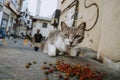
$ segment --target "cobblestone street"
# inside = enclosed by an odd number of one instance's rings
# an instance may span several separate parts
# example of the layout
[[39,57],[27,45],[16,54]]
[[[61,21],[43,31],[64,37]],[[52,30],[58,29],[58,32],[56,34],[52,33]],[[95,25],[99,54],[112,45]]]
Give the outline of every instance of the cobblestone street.
[[[120,72],[113,70],[105,66],[104,66],[100,63],[94,60],[87,58],[72,57],[66,56],[67,57],[62,56],[54,57],[49,57],[45,54],[40,53],[40,51],[36,52],[32,49],[34,48],[29,46],[31,45],[24,46],[23,44],[23,40],[19,39],[16,39],[17,41],[16,45],[14,42],[16,40],[12,39],[8,41],[7,45],[3,45],[0,41],[0,80],[44,80],[44,76],[45,77],[42,70],[41,71],[41,67],[44,61],[50,62],[53,63],[57,61],[57,60],[61,60],[62,59],[67,62],[71,64],[76,64],[81,63],[79,64],[83,65],[88,63],[91,64],[91,67],[94,67],[99,71],[106,73],[108,75],[103,79],[106,80],[119,80],[120,78]],[[35,60],[37,63],[32,65],[30,68],[25,68],[25,65],[30,62],[33,63]],[[55,78],[55,75],[49,75],[49,79],[52,80],[60,80]],[[72,80],[74,79],[69,79]]]

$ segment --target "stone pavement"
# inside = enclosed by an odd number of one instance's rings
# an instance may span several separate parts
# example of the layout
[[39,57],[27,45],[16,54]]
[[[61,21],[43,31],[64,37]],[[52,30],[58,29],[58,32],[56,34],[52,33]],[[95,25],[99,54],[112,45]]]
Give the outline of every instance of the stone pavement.
[[[17,41],[16,45],[14,42],[14,39],[10,39],[12,40],[8,40],[8,42],[7,46],[4,46],[1,42],[0,49],[0,80],[44,80],[44,76],[45,77],[42,70],[41,71],[41,66],[42,66],[44,61],[46,61],[52,63],[57,62],[55,61],[60,60],[62,59],[68,63],[73,64],[79,64],[83,65],[88,63],[91,64],[91,68],[93,68],[95,67],[98,71],[106,73],[108,75],[103,79],[106,80],[119,80],[120,78],[120,72],[118,71],[112,70],[114,69],[109,68],[98,62],[89,58],[79,57],[60,56],[56,57],[50,57],[45,54],[40,53],[40,51],[36,52],[34,51],[32,47],[29,46],[29,44],[25,46],[25,45],[21,44],[23,43],[23,40],[19,39],[16,39]],[[35,60],[37,63],[32,65],[30,68],[25,68],[25,65],[30,62],[33,63]],[[58,80],[60,79],[56,79],[55,75],[49,75],[49,80]],[[74,79],[69,79],[72,80]]]
[[30,46],[30,42],[29,41],[27,45],[24,45],[23,43],[23,39],[15,38],[16,39],[12,38],[10,39],[6,39],[5,44],[1,41],[0,42],[1,47],[3,45],[4,46],[16,48],[19,48],[28,49],[26,48],[31,49],[33,48]]

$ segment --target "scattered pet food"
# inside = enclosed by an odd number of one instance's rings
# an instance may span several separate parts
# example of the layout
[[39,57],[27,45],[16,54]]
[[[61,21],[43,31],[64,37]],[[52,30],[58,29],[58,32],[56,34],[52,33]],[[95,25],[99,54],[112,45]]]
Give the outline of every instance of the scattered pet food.
[[[74,80],[75,79],[76,80],[103,80],[103,74],[99,72],[100,73],[97,73],[91,69],[89,68],[87,68],[91,65],[89,64],[85,64],[89,66],[88,67],[81,66],[80,64],[76,65],[73,65],[65,63],[64,60],[60,60],[62,61],[57,61],[55,64],[44,62],[42,67],[40,68],[45,71],[44,72],[45,75],[54,74],[54,72],[58,72],[57,77],[61,80],[61,79],[64,80]],[[48,80],[48,78],[43,79],[46,80]],[[71,78],[75,78],[73,79]]]
[[34,61],[33,60],[33,64],[36,64],[38,62]]
[[30,68],[30,66],[31,65],[27,64],[26,63],[25,68]]

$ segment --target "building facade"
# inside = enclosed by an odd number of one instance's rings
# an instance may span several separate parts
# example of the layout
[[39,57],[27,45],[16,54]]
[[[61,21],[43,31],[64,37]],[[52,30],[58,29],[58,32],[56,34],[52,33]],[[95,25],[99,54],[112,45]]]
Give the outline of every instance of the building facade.
[[55,27],[51,26],[51,18],[42,17],[34,16],[33,19],[33,24],[32,35],[33,37],[36,32],[38,28],[39,30],[40,28],[40,31],[44,38],[48,37],[49,34],[51,30],[55,29],[53,28]]
[[3,6],[1,10],[0,11],[0,29],[4,30],[5,32],[9,32],[9,33],[14,35],[21,36],[22,31],[26,32],[25,35],[27,34],[27,30],[31,28],[32,20],[30,16],[30,14],[28,10],[27,3],[27,1],[25,0],[2,0],[0,1],[0,5],[1,5]]
[[18,29],[18,35],[21,36],[23,36],[21,34],[25,35],[29,35],[28,32],[32,30],[32,19],[29,12],[27,6],[25,10],[25,11],[20,12],[20,17],[19,15],[18,22],[19,22],[18,25],[19,26]]
[[15,27],[17,17],[19,14],[21,8],[22,2],[22,0],[3,0],[3,8],[0,13],[1,17],[0,15],[0,29],[4,29],[5,32],[9,31],[9,33],[14,33],[14,30],[16,26]]
[[[94,50],[97,51],[97,58],[100,59],[104,60],[106,58],[114,62],[119,62],[120,60],[120,45],[117,44],[120,44],[120,35],[119,37],[120,29],[120,22],[119,24],[120,18],[120,4],[119,6],[120,0],[69,0],[58,0],[58,8],[61,12],[60,14],[60,18],[59,20],[60,22],[63,21],[70,26],[72,26],[77,27],[80,23],[85,22],[86,22],[87,25],[86,26],[85,37],[83,41],[79,46],[82,47],[86,47]],[[58,27],[60,30],[60,25]],[[119,68],[120,70],[120,65]]]

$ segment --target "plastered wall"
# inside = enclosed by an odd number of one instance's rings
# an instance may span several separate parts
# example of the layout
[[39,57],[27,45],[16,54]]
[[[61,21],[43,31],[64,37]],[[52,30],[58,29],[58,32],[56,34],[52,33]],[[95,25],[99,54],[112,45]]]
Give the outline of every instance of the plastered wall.
[[[84,6],[84,0],[79,0],[78,15],[77,20],[75,21],[76,23],[74,27],[76,27],[83,22],[86,22],[87,24],[86,28],[88,29],[89,28],[93,25],[96,19],[97,14],[97,10],[95,6],[93,6],[89,8],[86,9]],[[100,35],[101,26],[100,28],[101,24],[101,10],[99,10],[99,17],[97,23],[92,30],[88,31],[85,32],[85,38],[81,44],[78,46],[82,47],[93,48],[91,49],[97,50],[98,48],[99,41]],[[71,21],[71,17],[70,19],[68,15],[71,15],[71,12],[68,11],[73,11],[73,13],[75,8],[72,7],[72,8],[65,12],[60,17],[60,21],[69,22]],[[70,4],[75,0],[70,1],[66,0],[65,0],[63,4],[60,3],[62,0],[61,0],[57,3],[59,3],[58,7],[62,11]],[[100,8],[98,9],[101,9],[101,1],[97,0],[93,1],[94,0],[86,0],[86,4],[88,5],[92,3],[96,3]],[[60,30],[60,26],[59,24],[59,28]],[[69,25],[68,23],[67,25]]]
[[102,8],[102,21],[101,25],[102,23],[101,27],[100,38],[98,50],[98,57],[102,57],[100,58],[107,57],[108,59],[112,59],[114,61],[120,61],[120,4],[119,6],[120,0],[103,0],[102,5],[103,3]]
[[[90,5],[92,3],[96,3],[98,5],[99,11],[99,15],[98,20],[93,29],[85,32],[85,38],[81,44],[78,46],[82,47],[86,47],[97,51],[97,58],[101,58],[106,57],[114,61],[120,61],[120,4],[119,6],[120,0],[86,0],[86,5]],[[96,19],[97,14],[97,10],[95,6],[94,6],[87,8],[84,7],[84,0],[79,0],[79,6],[78,19],[76,21],[76,28],[80,23],[85,21],[87,24],[86,28],[89,29],[94,23]],[[68,5],[70,1],[68,0],[64,0],[67,1],[62,4],[60,4],[60,1],[63,1],[61,0],[57,3],[59,3],[58,8],[62,10]],[[60,16],[60,21],[66,20],[64,19],[65,13],[64,16]]]
[[80,43],[80,47],[85,47],[90,48],[94,50],[97,50],[98,48],[100,36],[101,27],[101,23],[102,15],[101,16],[102,12],[101,7],[102,5],[100,0],[94,0],[96,1],[90,0],[86,0],[86,5],[91,5],[89,4],[96,3],[97,4],[99,9],[99,13],[97,13],[97,9],[96,6],[92,6],[88,8],[85,8],[84,4],[84,0],[79,0],[79,7],[78,18],[76,22],[78,26],[80,24],[83,22],[86,22],[87,26],[86,24],[86,29],[87,29],[91,28],[94,24],[96,20],[98,14],[99,16],[97,22],[93,28],[89,31],[85,31],[85,38],[81,44]]
[[[33,28],[32,35],[33,37],[36,32],[38,28],[39,29],[40,29],[41,34],[45,37],[47,37],[48,36],[50,31],[53,30],[53,25],[52,27],[49,21],[45,21],[37,20],[37,21],[33,23]],[[43,23],[47,23],[47,28],[44,28],[42,27]]]

